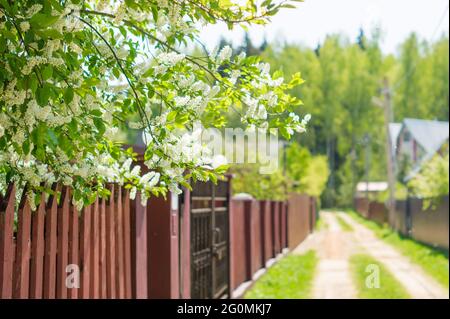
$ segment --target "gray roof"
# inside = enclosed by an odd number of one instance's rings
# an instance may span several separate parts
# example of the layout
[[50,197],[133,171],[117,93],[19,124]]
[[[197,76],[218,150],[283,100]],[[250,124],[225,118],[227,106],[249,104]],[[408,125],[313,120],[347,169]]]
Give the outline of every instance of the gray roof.
[[404,125],[408,130],[420,146],[425,150],[427,154],[434,154],[441,147],[444,142],[448,140],[449,136],[449,122],[435,121],[431,120],[427,120],[411,119],[408,118],[403,121]]

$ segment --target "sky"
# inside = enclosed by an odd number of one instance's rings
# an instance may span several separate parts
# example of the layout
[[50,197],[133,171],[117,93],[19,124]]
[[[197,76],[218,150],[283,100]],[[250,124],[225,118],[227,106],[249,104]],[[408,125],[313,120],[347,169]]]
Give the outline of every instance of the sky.
[[[377,26],[381,27],[382,33],[381,48],[386,53],[396,53],[400,43],[414,30],[421,38],[431,41],[437,39],[444,33],[449,34],[449,0],[305,0],[297,5],[297,9],[285,9],[280,11],[272,20],[271,24],[264,26],[251,26],[250,31],[251,40],[256,44],[260,44],[265,36],[269,42],[278,41],[301,44],[311,47],[316,47],[318,43],[323,41],[327,34],[338,33],[344,33],[351,39],[356,39],[361,27],[368,33]],[[200,34],[202,40],[211,50],[219,41],[221,36],[231,41],[237,46],[241,43],[244,32],[241,28],[229,31],[224,24],[217,24],[203,29]]]

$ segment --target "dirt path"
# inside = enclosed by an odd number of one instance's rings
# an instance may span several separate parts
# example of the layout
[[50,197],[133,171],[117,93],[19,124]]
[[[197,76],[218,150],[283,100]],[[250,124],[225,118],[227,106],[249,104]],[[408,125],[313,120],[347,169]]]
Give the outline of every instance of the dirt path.
[[351,299],[356,298],[356,291],[351,278],[348,260],[354,248],[352,242],[352,234],[342,231],[335,217],[332,213],[324,213],[320,215],[328,226],[327,229],[313,234],[293,252],[300,254],[309,249],[315,249],[319,258],[319,264],[316,273],[313,289],[313,299]]
[[[356,291],[349,268],[349,257],[354,254],[362,252],[369,254],[384,264],[405,288],[413,298],[421,299],[428,298],[449,298],[448,292],[432,278],[423,272],[419,266],[413,264],[389,245],[377,238],[373,232],[343,213],[320,212],[321,217],[328,226],[327,229],[312,234],[300,245],[293,252],[301,255],[309,249],[315,249],[319,258],[319,263],[314,281],[313,292],[313,299],[348,299],[357,298]],[[354,228],[354,232],[346,232],[342,230],[336,218],[336,213]]]
[[357,222],[349,216],[345,214],[340,214],[354,229],[354,236],[356,241],[364,250],[386,266],[396,278],[406,289],[413,299],[449,299],[449,291],[445,289],[431,277],[424,272],[419,266],[414,264],[388,244],[379,239],[372,231]]

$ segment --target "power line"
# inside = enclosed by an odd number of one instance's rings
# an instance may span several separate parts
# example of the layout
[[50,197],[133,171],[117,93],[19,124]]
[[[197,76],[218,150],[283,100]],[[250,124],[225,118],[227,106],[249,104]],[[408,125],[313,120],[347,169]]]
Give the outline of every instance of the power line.
[[[414,63],[412,67],[392,88],[392,92],[394,92],[403,82],[404,81],[411,76],[414,71],[415,71],[417,67],[417,63]],[[434,30],[430,39],[432,39],[429,41],[433,42],[438,31],[449,9],[449,5],[447,5],[447,6],[440,18],[437,25]]]

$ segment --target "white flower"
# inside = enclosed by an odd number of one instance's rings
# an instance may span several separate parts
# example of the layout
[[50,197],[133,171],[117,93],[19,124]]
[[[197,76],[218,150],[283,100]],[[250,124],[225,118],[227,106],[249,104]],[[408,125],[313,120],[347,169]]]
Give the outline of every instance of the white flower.
[[136,187],[132,187],[130,191],[130,192],[129,196],[131,200],[134,200],[136,196],[137,190],[137,188]]
[[216,62],[218,64],[220,64],[225,61],[230,59],[231,55],[232,55],[232,51],[231,47],[227,45],[223,48],[222,49],[219,53],[217,57]]
[[306,114],[303,119],[302,121],[302,125],[306,125],[310,120],[311,118],[311,114]]
[[225,156],[224,156],[220,154],[219,155],[215,155],[212,160],[211,166],[215,169],[219,167],[227,164],[228,162]]
[[131,164],[132,164],[132,160],[133,159],[129,158],[123,163],[122,168],[122,169],[126,171],[130,170]]
[[148,197],[146,192],[141,192],[141,204],[142,206],[146,206],[147,205]]
[[0,125],[0,138],[3,136],[5,131],[4,127]]
[[25,21],[23,22],[21,22],[20,25],[19,25],[22,32],[26,32],[30,29],[30,25],[29,22]]
[[29,18],[31,17],[40,11],[43,7],[41,4],[34,4],[28,9],[26,13],[26,17]]
[[140,178],[140,183],[150,188],[154,186],[158,183],[160,177],[160,173],[159,173],[152,171],[144,175]]

